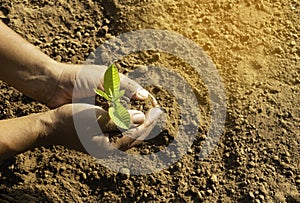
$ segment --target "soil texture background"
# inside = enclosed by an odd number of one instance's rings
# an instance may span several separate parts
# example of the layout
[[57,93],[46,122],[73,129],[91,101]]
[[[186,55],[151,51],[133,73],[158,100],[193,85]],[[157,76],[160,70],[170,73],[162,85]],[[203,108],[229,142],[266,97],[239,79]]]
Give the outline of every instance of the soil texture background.
[[[289,203],[300,202],[300,153],[300,28],[300,0],[179,0],[29,0],[0,0],[0,18],[11,28],[57,61],[82,64],[89,55],[106,40],[123,33],[134,30],[147,29],[169,30],[180,34],[193,41],[202,47],[216,65],[225,87],[227,104],[226,123],[223,134],[213,152],[205,160],[199,160],[198,155],[209,127],[210,111],[209,95],[203,82],[194,75],[186,63],[165,53],[145,52],[131,55],[119,62],[122,72],[127,73],[136,65],[162,65],[178,72],[193,88],[198,100],[200,112],[200,124],[193,148],[174,165],[160,172],[148,175],[132,176],[114,172],[94,161],[92,157],[60,146],[44,147],[32,150],[0,163],[0,202],[167,202],[285,202]],[[49,110],[46,106],[27,97],[4,82],[0,82],[0,119],[7,119]],[[161,140],[153,140],[154,144],[167,145],[173,138],[178,126],[178,105],[167,90],[152,87],[148,90],[156,94],[161,105],[165,107],[168,114],[168,124]],[[130,151],[147,154],[160,149],[154,146],[143,145]]]

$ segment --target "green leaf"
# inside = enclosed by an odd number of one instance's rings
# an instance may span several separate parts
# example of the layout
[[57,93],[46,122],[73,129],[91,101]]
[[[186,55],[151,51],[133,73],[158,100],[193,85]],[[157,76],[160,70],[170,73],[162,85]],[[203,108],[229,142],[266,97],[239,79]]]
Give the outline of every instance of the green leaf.
[[125,90],[122,90],[120,91],[114,95],[113,101],[114,100],[115,101],[119,99],[124,96],[125,92]]
[[119,103],[115,103],[115,105],[109,108],[108,112],[110,117],[115,124],[119,127],[125,129],[129,129],[130,125],[130,115],[126,108],[121,104]]
[[110,101],[111,99],[106,93],[99,89],[94,89],[94,92],[100,96],[105,98],[106,100]]
[[109,91],[109,96],[110,98],[114,98],[114,97],[113,93],[111,89],[109,89],[108,93]]
[[116,97],[114,96],[119,92],[120,88],[120,79],[119,75],[118,70],[115,65],[116,64],[112,64],[106,71],[104,77],[104,87],[106,94],[110,94],[109,90],[110,91],[112,92],[112,97]]

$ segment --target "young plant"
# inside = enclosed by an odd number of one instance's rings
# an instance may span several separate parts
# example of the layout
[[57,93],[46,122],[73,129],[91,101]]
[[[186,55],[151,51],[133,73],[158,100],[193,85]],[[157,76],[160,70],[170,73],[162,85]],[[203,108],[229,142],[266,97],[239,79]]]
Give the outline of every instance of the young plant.
[[126,108],[121,104],[120,99],[125,94],[125,90],[120,90],[120,79],[119,75],[118,70],[114,64],[112,64],[106,71],[104,75],[104,91],[98,89],[94,89],[95,93],[109,101],[110,103],[108,111],[110,117],[113,122],[119,127],[123,129],[129,129],[130,125],[130,115]]

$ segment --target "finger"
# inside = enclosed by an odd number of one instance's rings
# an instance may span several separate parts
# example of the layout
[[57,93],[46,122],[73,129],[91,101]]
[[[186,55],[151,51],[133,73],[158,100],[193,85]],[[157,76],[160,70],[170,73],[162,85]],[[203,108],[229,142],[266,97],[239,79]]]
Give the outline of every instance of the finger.
[[122,88],[126,90],[125,94],[130,98],[137,100],[144,100],[148,98],[149,92],[143,88],[136,82],[130,79],[124,75],[122,74],[120,74],[121,89]]
[[153,108],[146,113],[146,119],[144,123],[138,127],[136,128],[131,129],[122,134],[125,135],[117,141],[116,145],[117,147],[122,150],[126,150],[133,147],[138,145],[145,140],[146,140],[149,135],[155,126],[159,118],[162,116],[163,112],[160,108]]
[[[107,112],[103,113],[104,112],[100,111],[101,114],[98,115],[98,122],[101,128],[101,129],[104,133],[120,131],[121,130],[110,118],[108,113]],[[136,110],[128,110],[130,117],[131,126],[129,127],[133,127],[140,124],[144,123],[146,117],[144,113],[140,111]]]
[[137,144],[141,142],[142,141],[148,140],[154,138],[160,133],[156,131],[154,133],[154,127],[156,127],[159,120],[160,121],[163,117],[163,111],[159,108],[154,108],[147,112],[146,116],[146,120],[145,125],[141,125],[140,128],[140,132],[135,131],[135,133],[133,130],[133,133],[128,135],[129,136],[132,138],[136,139],[135,140],[132,144],[132,146]]
[[109,141],[109,139],[108,134],[102,134],[104,135],[96,136],[95,136],[92,138],[93,146],[91,147],[87,150],[89,154],[96,158],[103,158],[107,157],[107,156],[112,154],[117,148],[114,147]]

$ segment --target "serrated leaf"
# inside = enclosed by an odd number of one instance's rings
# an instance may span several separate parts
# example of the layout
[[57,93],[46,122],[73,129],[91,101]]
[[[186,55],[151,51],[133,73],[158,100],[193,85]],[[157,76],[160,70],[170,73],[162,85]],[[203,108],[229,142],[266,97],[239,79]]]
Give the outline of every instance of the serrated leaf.
[[106,94],[110,94],[109,90],[110,91],[112,92],[112,96],[113,98],[115,94],[119,92],[120,88],[120,79],[119,75],[118,70],[115,65],[116,64],[112,64],[106,71],[104,77],[104,87]]
[[109,108],[108,112],[110,117],[115,124],[119,127],[123,129],[129,129],[130,125],[130,115],[126,108],[121,104],[120,103],[116,103],[116,105]]
[[106,93],[99,89],[94,89],[94,92],[100,96],[105,98],[106,100],[110,101],[111,99]]

